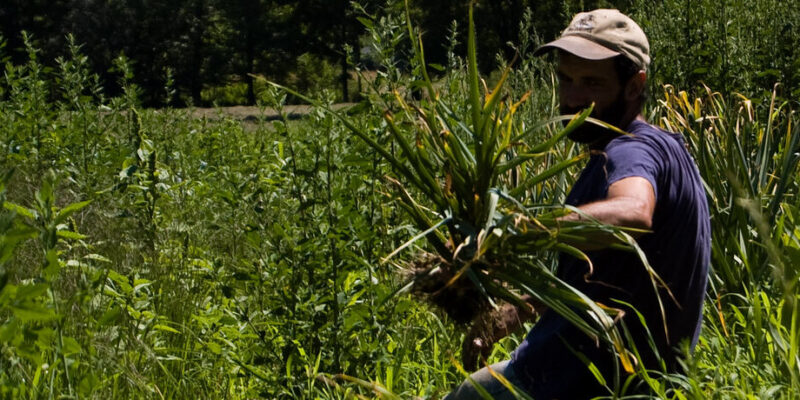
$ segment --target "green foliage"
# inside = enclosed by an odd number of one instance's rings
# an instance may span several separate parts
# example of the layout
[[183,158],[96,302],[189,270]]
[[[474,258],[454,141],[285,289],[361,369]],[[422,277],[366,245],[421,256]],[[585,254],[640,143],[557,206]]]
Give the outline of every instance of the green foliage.
[[[309,92],[318,93],[325,89],[333,91],[337,88],[331,84],[343,72],[326,60],[311,53],[305,53],[297,58],[295,66],[287,78],[287,83],[293,87],[304,88],[304,91]],[[341,102],[341,97],[337,99]]]
[[[796,278],[788,266],[797,265],[788,260],[780,261],[771,252],[786,246],[777,238],[782,237],[786,221],[791,223],[792,213],[790,203],[798,189],[798,181],[794,179],[800,160],[796,152],[800,144],[800,135],[790,103],[777,100],[774,92],[770,104],[754,105],[753,101],[741,95],[734,101],[708,89],[705,96],[692,99],[684,92],[676,93],[672,87],[666,87],[664,100],[659,102],[664,112],[663,122],[670,130],[683,132],[688,136],[708,190],[712,219],[720,228],[712,231],[712,242],[719,244],[712,255],[719,291],[745,293],[759,289],[761,285],[771,285],[769,278],[774,274],[784,282],[791,282]],[[748,246],[747,242],[763,242],[769,238],[775,241],[765,241],[763,246]]]
[[[623,249],[636,250],[636,243],[623,229],[592,223],[570,223],[557,219],[569,210],[551,212],[551,203],[535,204],[528,201],[528,194],[565,170],[585,158],[587,152],[562,160],[547,157],[557,152],[556,145],[582,122],[609,125],[590,118],[591,108],[571,117],[563,116],[527,125],[515,115],[517,109],[530,95],[526,92],[519,101],[507,99],[504,86],[511,70],[507,67],[492,91],[481,88],[477,59],[475,29],[470,7],[465,90],[451,92],[436,90],[429,76],[421,40],[413,39],[412,79],[425,96],[421,101],[408,101],[396,90],[393,103],[381,98],[387,108],[383,113],[385,135],[390,137],[391,148],[382,144],[343,112],[334,112],[325,104],[277,84],[273,85],[326,110],[381,156],[393,169],[386,179],[395,192],[394,202],[408,214],[420,233],[384,258],[384,262],[424,237],[435,252],[418,251],[410,266],[412,277],[402,290],[409,288],[424,292],[451,317],[461,323],[471,322],[477,314],[501,300],[525,306],[520,296],[530,296],[561,315],[595,340],[613,348],[627,372],[632,373],[634,364],[614,321],[620,310],[597,303],[559,279],[543,260],[544,251],[558,251],[592,262],[577,248],[592,241]],[[562,121],[566,123],[549,137],[547,128]],[[408,37],[416,37],[407,8]],[[651,271],[654,292],[659,278]]]
[[796,28],[800,22],[800,12],[789,3],[777,1],[753,1],[727,0],[715,2],[701,1],[668,0],[655,3],[643,1],[633,3],[630,10],[631,17],[640,22],[650,41],[653,60],[650,76],[655,78],[651,87],[653,93],[661,92],[659,86],[664,83],[670,83],[682,88],[696,88],[699,95],[703,84],[725,93],[741,92],[748,96],[767,100],[775,82],[782,82],[781,98],[796,98],[799,90],[798,71],[799,59],[791,44],[797,42],[799,33]]
[[[404,382],[424,382],[425,391],[442,390],[453,371],[444,355],[416,371],[402,368],[417,353],[452,354],[455,341],[443,323],[406,298],[380,303],[394,288],[391,271],[377,265],[377,259],[397,244],[395,226],[405,223],[375,190],[385,165],[361,157],[370,150],[348,138],[332,119],[314,110],[307,121],[256,122],[245,126],[232,120],[203,120],[175,110],[152,111],[139,109],[138,91],[126,58],[117,63],[124,94],[108,99],[59,80],[67,95],[55,103],[40,102],[34,95],[40,87],[60,87],[36,77],[41,67],[35,60],[23,67],[9,67],[2,90],[15,95],[2,99],[2,171],[17,170],[3,180],[7,195],[1,215],[3,276],[0,383],[5,397],[69,396],[106,398],[133,397],[183,397],[185,393],[207,398],[227,397],[307,398],[321,392],[337,397],[341,391],[317,379],[317,372],[345,373],[354,376],[379,376],[396,391],[414,390]],[[90,83],[79,49],[62,60],[64,74]],[[433,323],[441,328],[435,340],[427,337]],[[270,98],[271,105],[280,109],[286,98]],[[52,168],[59,180],[43,179]]]
[[792,102],[781,102],[775,92],[770,99],[757,102],[740,95],[731,98],[705,88],[705,95],[694,98],[667,85],[664,97],[652,113],[665,127],[685,134],[705,182],[712,218],[712,264],[711,286],[705,312],[705,324],[700,344],[688,363],[687,375],[672,396],[691,394],[695,397],[728,398],[792,398],[798,395],[798,314],[797,302],[800,296],[796,282],[799,275],[797,253],[799,233],[797,226],[799,150],[798,135]]
[[202,104],[210,104],[221,107],[242,104],[246,104],[247,92],[248,88],[246,83],[231,83],[221,87],[211,87],[204,89],[201,93],[201,98]]
[[[96,0],[59,2],[8,0],[0,4],[0,34],[8,43],[5,53],[16,66],[27,62],[26,42],[36,43],[49,67],[58,68],[56,60],[71,43],[79,43],[91,62],[86,65],[112,97],[120,93],[112,71],[116,56],[125,54],[137,72],[135,82],[142,90],[141,101],[148,106],[177,105],[212,105],[220,97],[203,98],[203,91],[243,83],[248,86],[243,95],[224,99],[253,105],[258,99],[249,74],[268,77],[291,87],[308,89],[291,81],[302,58],[319,59],[338,67],[336,75],[326,68],[304,78],[337,89],[342,99],[350,99],[354,85],[342,70],[362,68],[379,71],[394,65],[406,70],[410,42],[396,43],[398,57],[375,60],[366,43],[375,30],[363,23],[371,15],[389,21],[404,8],[395,0],[308,0],[302,4],[281,0],[149,2],[127,0],[111,2]],[[651,92],[658,93],[663,82],[684,88],[699,87],[701,82],[725,93],[736,91],[761,99],[777,80],[784,84],[784,99],[800,94],[800,61],[793,46],[799,40],[800,13],[792,2],[773,0],[666,0],[654,2],[639,0],[567,0],[561,1],[497,0],[476,2],[478,37],[477,62],[485,75],[497,67],[496,59],[512,60],[519,49],[518,37],[529,37],[535,46],[558,35],[575,13],[596,8],[616,8],[633,16],[649,35],[653,56]],[[467,21],[468,1],[410,1],[411,14],[423,33],[428,63],[446,66],[448,61],[452,21]],[[172,86],[175,92],[165,98],[163,87]],[[462,24],[455,32],[464,37],[467,26]],[[465,41],[455,50],[459,55],[465,53]]]
[[[324,90],[334,91],[336,87],[335,82],[340,73],[340,69],[324,59],[308,52],[298,57],[290,73],[286,74],[286,81],[293,87],[297,87],[306,92],[320,93]],[[207,87],[202,91],[201,104],[207,104],[215,106],[233,106],[248,103],[248,82],[232,82],[220,87]],[[253,87],[256,103],[264,104],[266,85],[262,78],[253,81]],[[342,101],[340,93],[335,100]]]

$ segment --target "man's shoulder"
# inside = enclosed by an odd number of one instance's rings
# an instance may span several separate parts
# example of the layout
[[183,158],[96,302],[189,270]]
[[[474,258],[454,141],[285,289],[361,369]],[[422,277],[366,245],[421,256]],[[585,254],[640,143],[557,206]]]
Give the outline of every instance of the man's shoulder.
[[619,146],[623,147],[634,143],[660,149],[685,150],[685,143],[681,135],[667,131],[659,127],[642,120],[634,120],[626,129],[627,135],[621,135],[610,141],[605,150]]
[[[605,147],[606,167],[609,181],[629,176],[641,176],[647,178],[656,189],[658,184],[676,180],[682,180],[688,182],[699,182],[695,164],[681,135],[667,131],[641,120],[637,120],[630,124],[627,130],[629,134],[616,137]],[[690,180],[685,180],[679,176],[692,175]]]
[[675,137],[676,134],[665,130],[646,121],[637,119],[632,122],[625,131],[630,135],[628,137],[658,138]]

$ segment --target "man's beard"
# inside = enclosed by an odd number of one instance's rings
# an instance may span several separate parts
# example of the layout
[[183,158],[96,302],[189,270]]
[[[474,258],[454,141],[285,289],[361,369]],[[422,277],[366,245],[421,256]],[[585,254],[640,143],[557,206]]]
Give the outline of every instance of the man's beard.
[[[568,134],[568,138],[576,142],[583,144],[606,143],[619,134],[600,125],[588,121],[583,123]],[[589,116],[615,126],[621,129],[626,128],[621,126],[620,127],[626,106],[623,92],[621,92],[611,105],[602,110],[595,108]],[[571,107],[561,106],[560,111],[562,115],[576,114],[589,106],[582,107]]]

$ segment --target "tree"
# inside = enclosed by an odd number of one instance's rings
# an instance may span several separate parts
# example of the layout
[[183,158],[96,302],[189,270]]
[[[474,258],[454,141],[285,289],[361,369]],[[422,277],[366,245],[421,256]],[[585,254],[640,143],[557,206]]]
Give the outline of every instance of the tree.
[[[358,19],[358,14],[352,6],[350,0],[309,0],[295,8],[292,17],[292,25],[298,27],[302,40],[304,51],[319,55],[326,59],[338,63],[341,69],[339,80],[343,101],[349,101],[348,74],[348,47],[354,50],[353,54],[358,60],[359,52],[359,38],[364,32],[365,28]],[[358,2],[363,9],[369,13],[378,11],[387,1],[367,0],[362,0]]]
[[258,72],[280,72],[281,66],[270,62],[279,59],[285,59],[286,52],[296,43],[294,40],[296,32],[288,25],[289,17],[294,6],[288,0],[237,0],[235,1],[220,1],[218,5],[230,22],[232,33],[228,41],[236,56],[234,63],[234,68],[239,76],[247,83],[247,91],[248,103],[254,104],[256,99],[253,79],[252,75]]

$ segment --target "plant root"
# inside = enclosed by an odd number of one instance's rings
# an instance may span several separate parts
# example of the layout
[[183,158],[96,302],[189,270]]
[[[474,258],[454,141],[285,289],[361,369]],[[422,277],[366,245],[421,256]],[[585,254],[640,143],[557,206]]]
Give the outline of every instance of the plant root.
[[486,310],[490,309],[490,304],[486,298],[466,276],[461,276],[454,281],[450,282],[455,275],[457,269],[454,265],[438,255],[430,253],[421,253],[410,265],[411,274],[415,280],[412,290],[414,294],[422,297],[437,307],[457,323],[462,324],[470,323],[477,315]]

